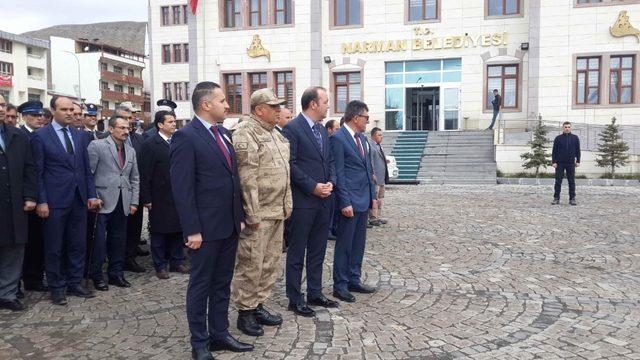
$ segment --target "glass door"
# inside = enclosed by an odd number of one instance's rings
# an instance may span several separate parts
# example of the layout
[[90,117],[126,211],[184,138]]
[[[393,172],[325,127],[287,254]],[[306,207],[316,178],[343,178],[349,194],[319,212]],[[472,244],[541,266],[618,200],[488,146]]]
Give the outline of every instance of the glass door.
[[460,88],[444,88],[442,94],[443,92],[443,101],[444,105],[442,108],[442,112],[441,116],[442,120],[441,128],[445,130],[459,130],[460,126],[459,118],[460,96]]

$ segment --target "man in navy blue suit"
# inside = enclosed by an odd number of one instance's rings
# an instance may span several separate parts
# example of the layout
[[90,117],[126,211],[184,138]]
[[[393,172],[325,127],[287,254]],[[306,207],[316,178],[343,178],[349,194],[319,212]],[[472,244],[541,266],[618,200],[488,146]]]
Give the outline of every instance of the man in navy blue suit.
[[345,121],[344,126],[331,137],[331,146],[334,157],[337,181],[336,188],[337,201],[340,212],[337,228],[337,237],[334,254],[333,284],[333,294],[336,298],[348,302],[354,302],[355,298],[350,292],[373,293],[376,289],[361,283],[361,269],[365,248],[368,211],[376,201],[374,181],[372,176],[373,172],[366,140],[363,134],[369,119],[367,105],[360,101],[355,100],[347,104],[344,117]]
[[252,345],[239,342],[229,334],[228,308],[239,234],[244,227],[245,216],[242,204],[236,157],[231,140],[231,134],[221,126],[229,107],[224,93],[218,84],[211,82],[200,82],[195,88],[191,99],[195,114],[193,120],[172,136],[170,170],[173,196],[187,246],[190,250],[191,270],[187,293],[186,310],[191,335],[192,357],[199,360],[214,359],[209,351],[224,350],[239,352],[254,350]]
[[[290,143],[290,151],[291,185],[293,201],[293,210],[290,220],[290,224],[286,265],[286,293],[289,300],[289,309],[298,315],[312,317],[316,312],[307,305],[314,305],[326,307],[337,307],[338,303],[325,297],[322,293],[322,268],[326,251],[328,230],[330,222],[331,198],[335,176],[329,143],[329,136],[321,122],[326,116],[329,104],[329,100],[326,90],[320,87],[312,87],[305,90],[301,98],[302,111],[297,117],[285,126],[284,132]],[[305,252],[306,254],[307,294],[306,303],[301,290],[302,272],[305,262]]]
[[87,209],[99,209],[101,202],[97,197],[87,151],[88,137],[73,127],[74,117],[74,104],[69,98],[54,96],[49,104],[55,120],[37,131],[30,140],[38,174],[38,195],[36,211],[37,215],[44,219],[45,267],[47,280],[51,293],[52,303],[59,305],[67,305],[66,294],[86,298],[94,297],[94,293],[86,289],[80,284],[85,263]]

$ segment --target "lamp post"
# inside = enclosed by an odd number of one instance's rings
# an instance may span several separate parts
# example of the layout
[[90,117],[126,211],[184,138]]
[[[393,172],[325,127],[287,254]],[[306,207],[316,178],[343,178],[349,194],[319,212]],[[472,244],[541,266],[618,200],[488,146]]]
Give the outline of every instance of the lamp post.
[[63,52],[73,55],[73,56],[75,59],[77,64],[78,80],[78,100],[81,104],[82,101],[81,88],[81,76],[80,65],[79,60],[76,54],[73,52],[65,50],[60,50]]

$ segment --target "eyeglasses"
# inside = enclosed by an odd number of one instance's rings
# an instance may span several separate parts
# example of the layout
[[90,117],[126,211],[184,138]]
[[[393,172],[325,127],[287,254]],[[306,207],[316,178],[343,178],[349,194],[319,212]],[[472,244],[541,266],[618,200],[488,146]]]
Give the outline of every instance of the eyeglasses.
[[5,103],[0,103],[0,108],[6,108],[7,104]]
[[368,121],[370,117],[367,115],[358,115],[356,116],[364,118]]

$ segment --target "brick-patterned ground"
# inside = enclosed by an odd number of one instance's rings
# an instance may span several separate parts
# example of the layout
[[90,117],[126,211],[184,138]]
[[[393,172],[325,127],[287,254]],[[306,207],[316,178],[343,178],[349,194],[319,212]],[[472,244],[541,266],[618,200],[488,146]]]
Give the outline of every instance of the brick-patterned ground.
[[[216,359],[284,358],[291,359],[416,359],[468,357],[481,359],[628,358],[640,359],[640,188],[578,188],[579,207],[569,207],[564,197],[562,206],[549,206],[552,191],[549,187],[499,186],[480,187],[394,186],[388,189],[386,212],[390,224],[370,231],[364,269],[365,281],[380,288],[374,295],[358,295],[356,304],[341,303],[340,309],[319,310],[317,319],[297,317],[286,310],[283,281],[279,280],[269,308],[283,315],[284,324],[278,328],[265,328],[265,335],[259,338],[239,336],[257,347],[251,354],[216,353]],[[71,297],[67,307],[53,306],[43,294],[27,293],[28,311],[21,313],[0,312],[0,359],[186,359],[190,357],[184,305],[187,276],[172,274],[171,280],[159,281],[150,271],[141,275],[126,274],[134,286],[129,289],[114,289],[88,300]],[[330,242],[325,269],[326,294],[330,295],[332,246]],[[230,313],[233,334],[239,335],[235,327],[236,311]],[[150,269],[150,259],[143,260]]]

